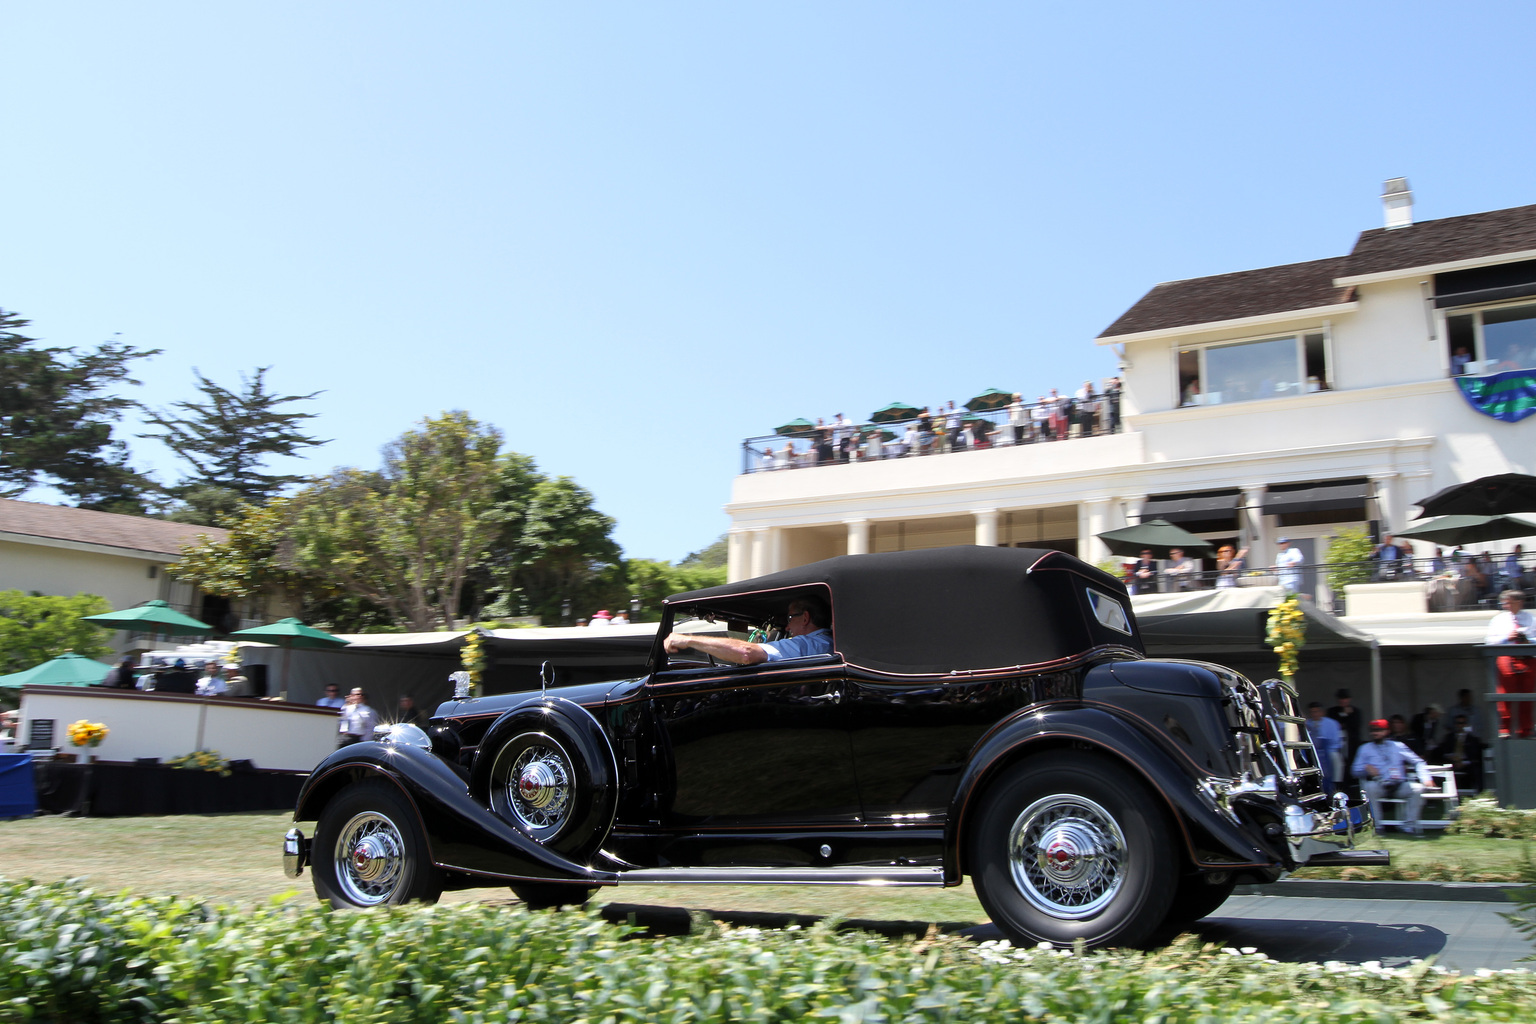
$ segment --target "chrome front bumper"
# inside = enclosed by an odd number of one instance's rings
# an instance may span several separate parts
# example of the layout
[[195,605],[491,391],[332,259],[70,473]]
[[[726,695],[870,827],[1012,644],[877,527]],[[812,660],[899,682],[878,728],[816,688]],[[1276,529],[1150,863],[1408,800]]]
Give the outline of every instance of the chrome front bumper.
[[305,865],[309,863],[310,843],[298,828],[292,828],[286,833],[283,844],[283,871],[287,877],[298,878],[302,875]]

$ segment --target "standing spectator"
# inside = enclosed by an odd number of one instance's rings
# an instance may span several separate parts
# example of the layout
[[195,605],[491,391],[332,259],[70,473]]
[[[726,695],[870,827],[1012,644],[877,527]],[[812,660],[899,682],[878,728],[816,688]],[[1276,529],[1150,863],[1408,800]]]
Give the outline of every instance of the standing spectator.
[[979,417],[973,421],[971,429],[972,437],[971,447],[976,450],[986,449],[992,446],[990,435],[992,424],[984,418]]
[[1342,730],[1337,721],[1327,716],[1321,702],[1311,702],[1308,707],[1307,729],[1317,753],[1319,766],[1323,776],[1323,788],[1326,795],[1331,797],[1343,775],[1345,739]]
[[825,423],[823,418],[818,417],[816,432],[816,441],[817,465],[830,464],[834,459],[834,451],[833,428]]
[[795,453],[793,443],[786,441],[784,447],[778,454],[776,458],[774,468],[777,470],[781,470],[793,468],[795,457]]
[[[1422,790],[1430,782],[1425,761],[1402,743],[1389,738],[1387,720],[1375,720],[1370,723],[1371,740],[1360,747],[1352,762],[1352,773],[1361,783],[1379,832],[1385,830],[1381,801],[1385,799],[1404,799],[1404,810],[1399,829],[1406,834],[1417,834]],[[1411,768],[1418,779],[1410,781],[1408,773]]]
[[1198,559],[1187,558],[1182,548],[1170,548],[1170,563],[1166,569],[1165,574],[1172,590],[1185,591],[1196,589],[1198,585],[1198,574],[1202,568]]
[[[1536,636],[1536,621],[1530,612],[1523,609],[1524,593],[1510,588],[1500,595],[1501,611],[1495,614],[1489,624],[1485,640],[1490,645],[1531,643]],[[1531,693],[1536,690],[1536,658],[1505,655],[1497,658],[1498,692],[1502,694]],[[1499,710],[1502,733],[1523,738],[1531,738],[1536,707],[1529,701],[1499,703]],[[1518,707],[1512,711],[1511,704]]]
[[408,694],[399,697],[396,710],[393,720],[395,724],[405,724],[425,729],[428,721],[427,717],[416,705],[412,696]]
[[1299,549],[1290,547],[1290,539],[1281,536],[1277,542],[1279,549],[1276,559],[1275,566],[1278,571],[1280,585],[1288,594],[1298,592],[1301,585],[1301,573],[1299,567],[1306,557]]
[[1470,720],[1466,715],[1454,715],[1452,728],[1433,752],[1437,762],[1449,765],[1455,775],[1458,792],[1470,795],[1480,793],[1484,787],[1483,758],[1485,745],[1473,732]]
[[316,702],[317,706],[335,708],[339,709],[345,706],[346,700],[339,695],[339,686],[335,684],[327,684],[324,689],[326,694]]
[[1370,558],[1376,563],[1373,574],[1375,581],[1387,581],[1397,578],[1401,568],[1401,561],[1405,555],[1405,546],[1395,542],[1390,533],[1383,533],[1382,542],[1372,550]]
[[630,620],[626,611],[620,609],[614,616],[612,620],[612,625],[630,625]]
[[1145,549],[1141,552],[1140,557],[1131,570],[1131,577],[1133,581],[1132,594],[1153,594],[1159,592],[1157,576],[1157,566],[1150,549]]
[[1011,402],[1008,407],[1008,420],[1011,430],[1014,445],[1020,445],[1024,443],[1029,421],[1028,413],[1020,393],[1015,393]]
[[916,423],[918,434],[918,445],[917,454],[927,455],[932,452],[934,437],[934,430],[933,419],[927,406],[919,412]]
[[1467,374],[1467,364],[1473,360],[1467,346],[1457,346],[1451,357],[1451,368],[1453,377]]
[[1048,441],[1052,439],[1051,421],[1053,407],[1043,395],[1038,397],[1036,402],[1031,411],[1031,416],[1035,430],[1034,441]]
[[205,696],[221,696],[225,694],[228,688],[224,676],[222,667],[217,661],[208,661],[203,664],[204,673],[196,682],[196,693]]
[[1076,425],[1078,436],[1091,436],[1097,416],[1097,400],[1091,380],[1085,380],[1074,396]]
[[1114,433],[1119,431],[1120,423],[1121,383],[1118,377],[1111,377],[1107,383],[1106,388],[1106,400],[1108,423],[1108,432]]
[[339,715],[339,732],[338,747],[343,747],[370,739],[378,722],[378,718],[375,712],[366,702],[366,696],[362,688],[354,688],[349,693]]
[[1411,720],[1409,728],[1410,735],[1409,746],[1422,756],[1428,757],[1443,739],[1442,730],[1443,708],[1437,703],[1430,703]]
[[899,454],[902,456],[918,454],[921,449],[921,439],[917,422],[908,423],[902,442],[903,447]]
[[163,693],[192,694],[196,693],[197,676],[188,668],[184,659],[177,658],[171,668],[160,673],[155,680],[155,692]]
[[954,402],[950,399],[945,416],[946,438],[949,450],[957,452],[963,445],[963,415],[955,406]]
[[254,686],[248,677],[236,665],[227,670],[228,675],[226,696],[233,698],[256,696]]
[[605,628],[611,625],[611,613],[606,609],[601,609],[592,616],[590,623],[590,627],[601,627]]
[[1506,556],[1503,565],[1503,573],[1507,581],[1507,587],[1517,589],[1525,589],[1527,585],[1526,578],[1526,568],[1522,565],[1523,553],[1523,545],[1516,544],[1511,553]]
[[1053,387],[1048,398],[1051,406],[1051,428],[1053,436],[1057,439],[1065,439],[1068,435],[1068,425],[1069,409],[1071,401],[1069,397],[1060,395]]
[[855,433],[852,422],[847,420],[843,413],[839,412],[836,416],[833,430],[838,462],[850,462]]
[[876,427],[866,437],[864,453],[864,457],[869,460],[877,461],[883,458],[884,432],[882,428]]
[[117,665],[113,667],[99,685],[103,687],[123,689],[134,689],[136,680],[134,672],[135,660],[132,656],[125,656]]
[[1246,568],[1246,557],[1249,551],[1246,547],[1236,552],[1232,545],[1223,545],[1218,549],[1216,566],[1218,573],[1216,587],[1228,588],[1237,586],[1239,578]]
[[1341,688],[1336,691],[1336,699],[1338,703],[1327,711],[1327,716],[1338,722],[1344,734],[1346,746],[1346,757],[1352,760],[1360,744],[1362,715],[1359,709],[1353,705],[1351,691]]

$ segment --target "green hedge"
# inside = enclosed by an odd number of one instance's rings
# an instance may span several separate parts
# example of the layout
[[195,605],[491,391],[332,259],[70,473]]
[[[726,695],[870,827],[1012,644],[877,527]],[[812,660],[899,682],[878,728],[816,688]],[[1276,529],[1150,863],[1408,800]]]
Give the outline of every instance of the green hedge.
[[1135,1021],[1139,1024],[1228,1024],[1242,1022],[1526,1021],[1536,1003],[1536,981],[1523,971],[1460,977],[1422,965],[1403,970],[1280,964],[1258,956],[1185,944],[1154,955],[1023,950],[938,936],[898,942],[825,928],[777,931],[707,927],[683,938],[641,939],[586,912],[542,913],[474,906],[340,913],[314,907],[208,908],[187,900],[99,895],[67,885],[0,884],[0,1019],[45,1021],[401,1022],[549,1021],[553,1022],[834,1021]]

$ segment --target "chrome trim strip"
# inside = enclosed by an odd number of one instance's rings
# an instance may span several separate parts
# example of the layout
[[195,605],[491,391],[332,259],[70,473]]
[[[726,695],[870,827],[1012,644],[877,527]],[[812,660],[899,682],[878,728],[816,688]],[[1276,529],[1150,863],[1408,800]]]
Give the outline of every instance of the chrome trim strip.
[[900,886],[940,886],[944,884],[942,866],[831,867],[825,868],[791,867],[724,867],[681,867],[636,869],[619,873],[619,882],[711,884],[802,884]]

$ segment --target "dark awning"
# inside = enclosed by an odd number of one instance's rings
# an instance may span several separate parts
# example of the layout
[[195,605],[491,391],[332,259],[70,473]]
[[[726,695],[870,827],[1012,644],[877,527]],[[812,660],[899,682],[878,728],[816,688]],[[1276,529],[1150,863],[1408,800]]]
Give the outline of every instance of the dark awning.
[[1434,305],[1438,308],[1467,306],[1536,296],[1536,261],[1529,260],[1437,274],[1434,285]]
[[1531,283],[1441,295],[1437,295],[1434,300],[1434,305],[1438,308],[1469,306],[1530,297],[1536,297],[1536,281]]
[[1274,514],[1355,509],[1363,506],[1370,495],[1370,485],[1368,479],[1355,479],[1272,486],[1267,492],[1262,508],[1263,514]]
[[1241,491],[1234,489],[1216,491],[1194,492],[1178,494],[1154,495],[1147,500],[1142,512],[1142,521],[1158,518],[1174,523],[1204,521],[1234,516],[1241,503]]

